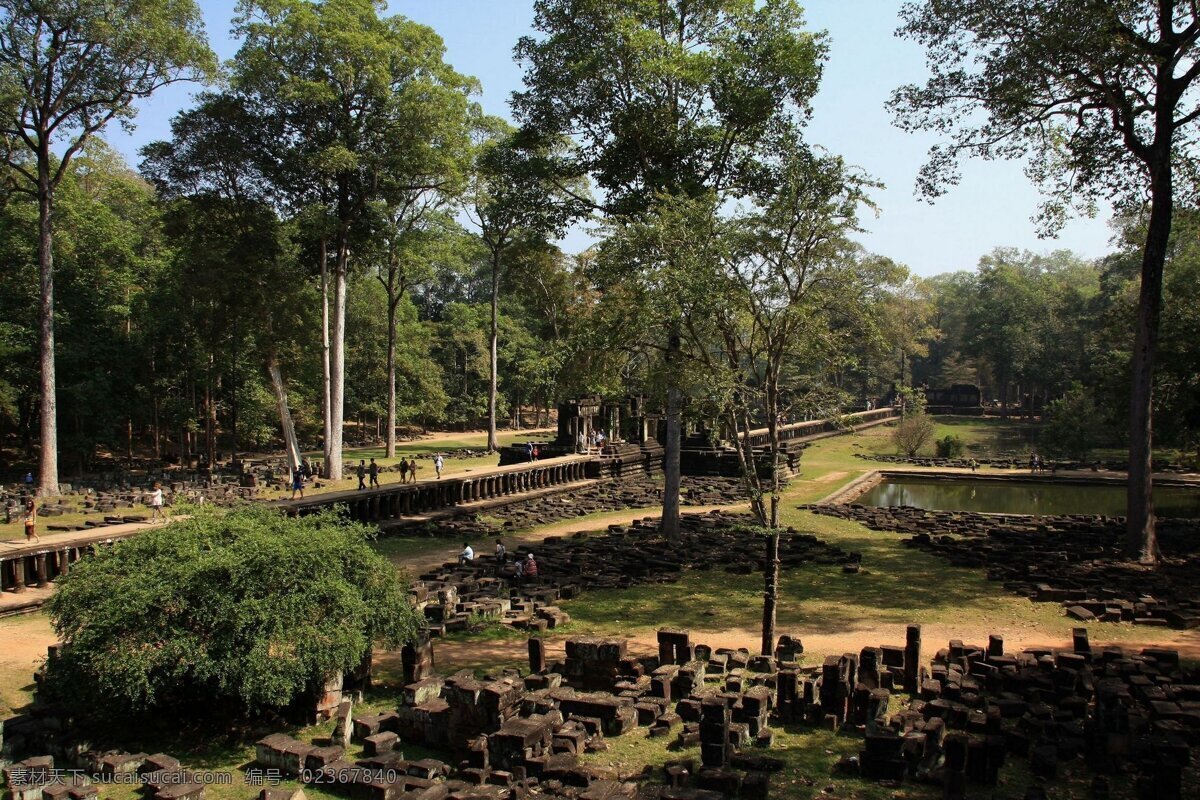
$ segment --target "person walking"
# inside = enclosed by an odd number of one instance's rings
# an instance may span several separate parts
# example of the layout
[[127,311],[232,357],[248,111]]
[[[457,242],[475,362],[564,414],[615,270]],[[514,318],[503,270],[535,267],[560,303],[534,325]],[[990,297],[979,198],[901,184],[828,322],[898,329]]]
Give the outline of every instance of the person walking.
[[163,512],[164,496],[161,483],[154,482],[150,495],[151,521],[160,521],[165,522],[165,517]]
[[358,480],[358,485],[357,490],[365,490],[366,486],[365,482],[366,472],[365,461],[360,459],[360,462],[356,470],[356,476]]
[[380,485],[379,480],[379,467],[374,458],[371,458],[368,470],[370,482],[370,486],[377,489]]
[[36,501],[31,497],[27,502],[23,519],[26,541],[39,542],[40,540],[36,532],[37,514]]
[[410,482],[416,483],[417,479],[417,472],[418,466],[415,457],[410,456],[409,463],[409,468]]
[[401,483],[403,484],[407,482],[408,472],[409,471],[408,462],[402,457],[399,462],[399,466],[401,477]]
[[444,465],[444,461],[442,456],[439,452],[435,457],[434,462],[435,470],[437,479],[440,479]]
[[296,499],[298,493],[301,500],[304,496],[304,488],[306,476],[305,472],[303,468],[299,468],[293,471],[292,478],[292,500]]

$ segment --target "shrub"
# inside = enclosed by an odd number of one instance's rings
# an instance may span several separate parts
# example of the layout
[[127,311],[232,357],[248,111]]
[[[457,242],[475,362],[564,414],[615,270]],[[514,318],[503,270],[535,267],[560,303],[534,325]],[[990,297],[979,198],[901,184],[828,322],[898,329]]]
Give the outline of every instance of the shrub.
[[1040,439],[1043,450],[1050,455],[1085,460],[1103,436],[1103,426],[1101,411],[1092,398],[1092,394],[1081,385],[1076,382],[1062,397],[1047,404],[1043,417],[1043,426],[1040,432]]
[[893,431],[892,438],[901,453],[909,457],[914,457],[926,446],[933,437],[935,430],[935,424],[932,418],[926,411],[926,401],[922,391],[911,387],[901,387],[898,391],[902,399],[903,414]]
[[935,445],[937,456],[943,458],[957,458],[961,456],[964,450],[964,442],[957,436],[948,434],[942,439],[937,441]]
[[48,603],[52,624],[67,646],[48,671],[46,689],[56,698],[83,710],[101,708],[110,713],[172,706],[234,703],[248,711],[284,706],[337,672],[355,668],[375,642],[394,648],[415,635],[419,618],[395,569],[369,547],[370,532],[365,526],[346,523],[331,512],[293,519],[265,507],[248,506],[229,511],[194,509],[192,517],[129,539],[75,566]]

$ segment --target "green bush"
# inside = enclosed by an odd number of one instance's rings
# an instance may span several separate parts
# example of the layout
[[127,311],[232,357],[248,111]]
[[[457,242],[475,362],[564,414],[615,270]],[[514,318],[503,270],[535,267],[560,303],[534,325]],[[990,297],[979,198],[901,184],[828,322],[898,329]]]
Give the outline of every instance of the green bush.
[[1092,398],[1092,393],[1076,382],[1062,397],[1047,404],[1043,417],[1043,424],[1040,434],[1041,448],[1051,456],[1084,460],[1088,458],[1092,449],[1099,446],[1104,434],[1102,412]]
[[936,441],[936,452],[938,457],[945,458],[958,458],[963,454],[964,448],[964,442],[957,436],[948,434],[943,439]]
[[189,518],[121,542],[72,568],[48,603],[52,624],[67,646],[48,671],[46,689],[55,698],[76,707],[113,713],[188,705],[235,705],[247,711],[284,707],[338,671],[352,671],[375,642],[392,648],[414,637],[420,620],[395,569],[369,547],[371,532],[365,526],[346,523],[331,512],[294,519],[262,506],[246,506],[230,511],[193,509]]

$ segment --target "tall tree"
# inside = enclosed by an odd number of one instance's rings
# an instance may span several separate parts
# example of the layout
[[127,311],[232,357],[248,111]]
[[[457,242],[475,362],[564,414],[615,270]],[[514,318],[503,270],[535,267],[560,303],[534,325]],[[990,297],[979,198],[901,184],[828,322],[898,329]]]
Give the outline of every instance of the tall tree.
[[[399,16],[379,17],[380,5],[372,0],[248,0],[240,5],[235,29],[245,40],[234,61],[234,87],[247,95],[261,112],[280,119],[277,184],[293,207],[317,208],[323,218],[317,225],[318,253],[324,276],[327,256],[332,251],[332,301],[325,328],[329,339],[326,462],[328,477],[341,478],[345,385],[345,342],[347,287],[351,250],[369,230],[374,205],[404,191],[433,185],[441,179],[413,167],[414,158],[442,133],[443,116],[429,112],[457,93],[463,98],[451,104],[465,110],[465,97],[476,85],[444,63],[444,43],[432,29]],[[414,183],[405,183],[404,176],[420,175]]]
[[[700,197],[715,191],[720,198],[737,195],[770,177],[760,162],[760,147],[773,136],[792,138],[816,91],[824,49],[823,36],[802,32],[802,12],[794,0],[537,0],[534,27],[543,36],[521,38],[515,53],[526,66],[526,90],[513,96],[517,117],[526,128],[546,134],[572,136],[578,146],[570,162],[573,170],[591,175],[604,197],[602,211],[625,218],[644,213],[664,196]],[[668,388],[663,526],[668,535],[677,535],[679,518],[679,466],[681,390],[672,384]],[[671,376],[679,371],[681,315],[678,311],[662,321]]]
[[957,160],[965,154],[997,159],[1032,156],[1027,172],[1049,192],[1040,217],[1047,230],[1054,230],[1072,209],[1091,210],[1099,198],[1111,198],[1133,210],[1148,207],[1149,218],[1142,251],[1140,294],[1134,347],[1130,409],[1130,445],[1126,550],[1129,556],[1150,564],[1158,559],[1152,496],[1152,387],[1162,302],[1163,271],[1171,228],[1177,178],[1195,154],[1195,125],[1200,113],[1196,88],[1200,73],[1200,7],[1188,0],[930,0],[904,6],[900,34],[925,45],[931,77],[924,86],[908,85],[897,90],[891,102],[900,126],[950,135],[949,142],[934,147],[917,183],[923,194],[936,197],[957,180]]
[[0,110],[5,159],[15,178],[14,187],[38,198],[38,264],[40,280],[40,446],[39,493],[58,494],[58,446],[54,327],[54,281],[53,258],[54,195],[75,155],[115,117],[127,125],[136,112],[134,102],[175,81],[206,78],[216,70],[215,58],[206,43],[199,8],[190,0],[79,0],[69,3],[46,3],[33,0],[3,0],[0,4]]
[[[272,204],[270,173],[273,166],[257,143],[275,135],[270,119],[252,113],[242,98],[233,94],[201,94],[195,107],[172,119],[172,140],[152,143],[143,148],[142,172],[153,180],[162,198],[175,203],[170,218],[174,235],[184,246],[178,254],[194,297],[209,300],[201,323],[213,326],[205,341],[214,348],[229,346],[236,350],[252,342],[273,391],[288,460],[293,470],[300,466],[300,454],[281,364],[282,351],[295,344],[296,312],[305,286],[292,278],[296,256],[287,231]],[[232,388],[235,393],[240,382],[234,378]],[[233,343],[224,341],[227,334],[233,334]],[[233,447],[236,454],[236,423]]]
[[489,259],[491,317],[490,330],[490,372],[488,398],[488,450],[498,450],[496,405],[498,386],[499,297],[501,284],[510,265],[510,257],[518,248],[543,248],[547,240],[561,234],[569,218],[575,213],[576,198],[584,197],[581,187],[574,185],[560,187],[554,180],[555,173],[544,148],[533,148],[503,120],[489,116],[479,122],[474,167],[467,195],[466,213],[478,230]]

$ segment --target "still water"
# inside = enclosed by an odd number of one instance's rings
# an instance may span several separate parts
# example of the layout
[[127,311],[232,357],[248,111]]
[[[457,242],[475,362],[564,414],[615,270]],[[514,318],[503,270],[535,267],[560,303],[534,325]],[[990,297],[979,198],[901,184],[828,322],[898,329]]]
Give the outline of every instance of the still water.
[[[884,481],[863,494],[853,502],[864,505],[888,507],[904,505],[928,509],[1040,515],[1090,514],[1124,516],[1126,505],[1124,486],[1097,484],[1086,485],[1015,481],[932,480],[916,478],[892,478]],[[1200,518],[1200,489],[1176,487],[1155,487],[1154,494],[1156,514],[1161,517]]]

